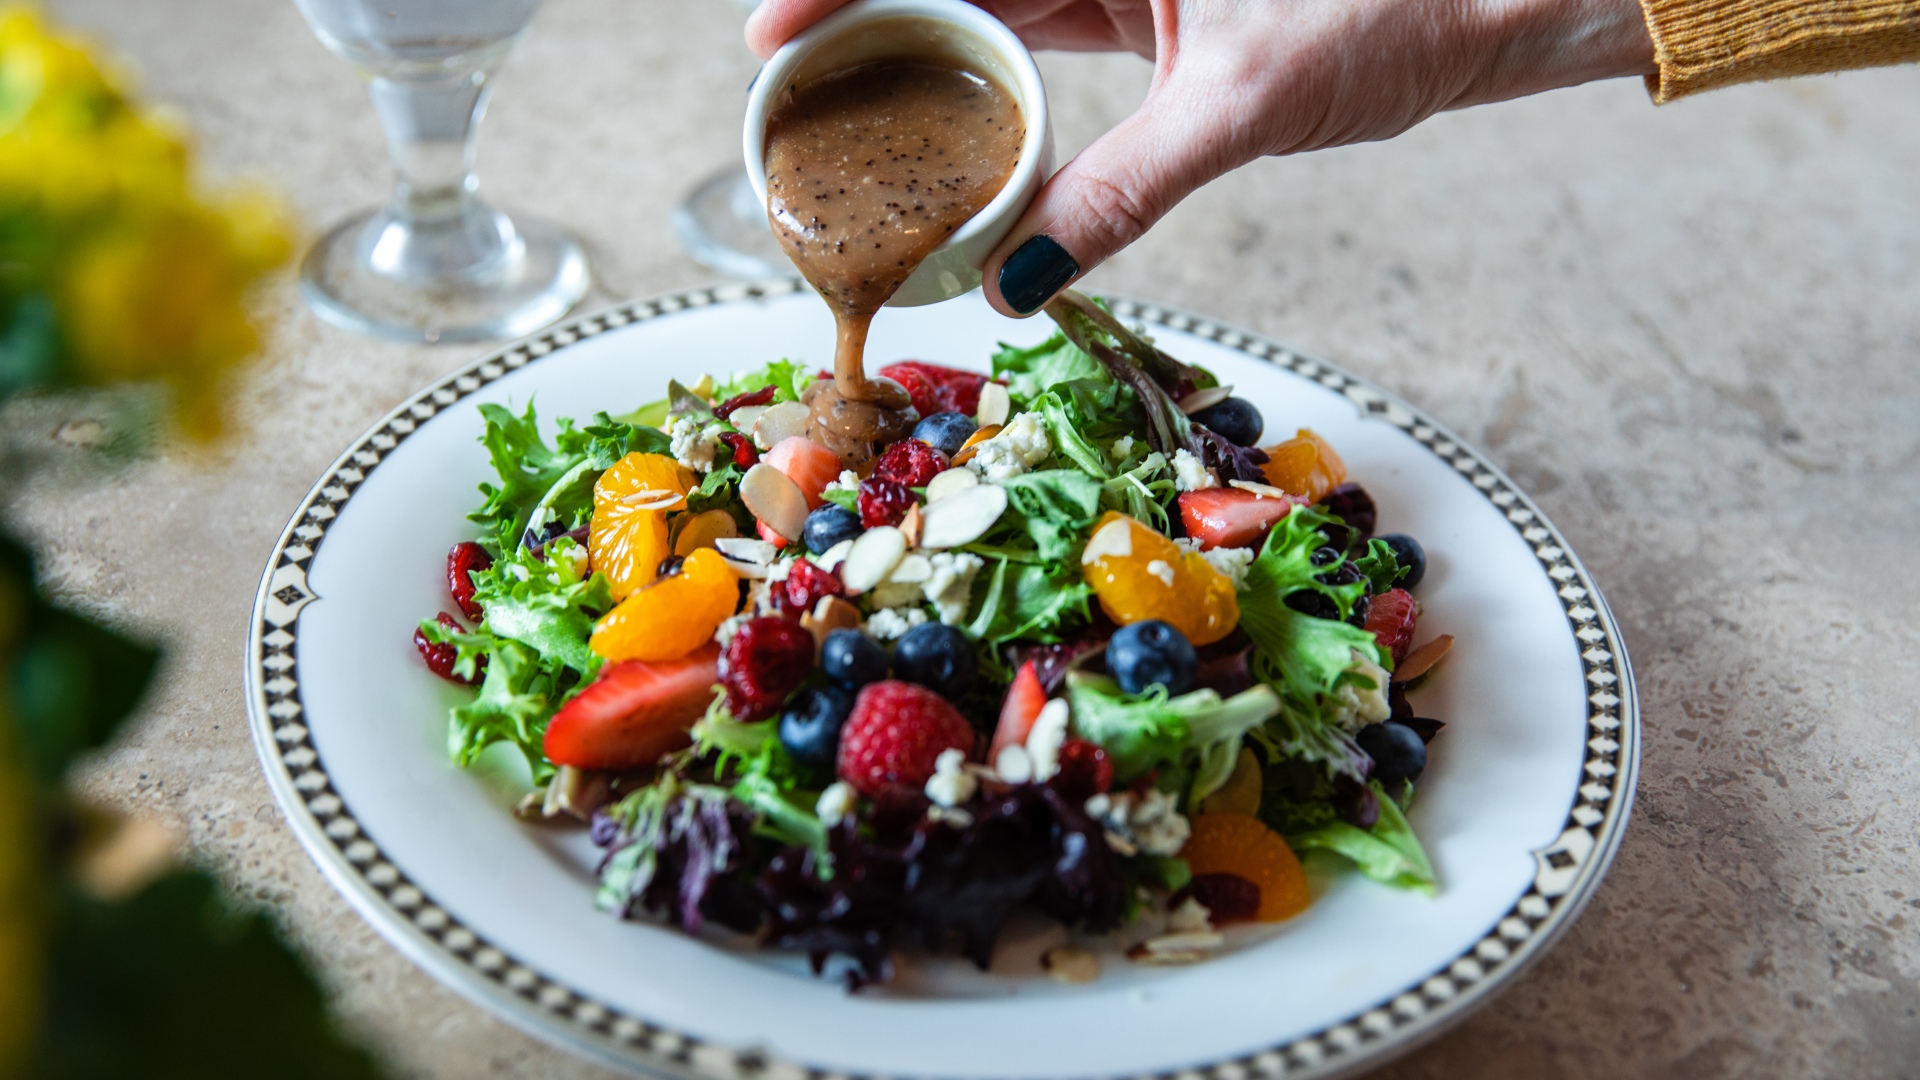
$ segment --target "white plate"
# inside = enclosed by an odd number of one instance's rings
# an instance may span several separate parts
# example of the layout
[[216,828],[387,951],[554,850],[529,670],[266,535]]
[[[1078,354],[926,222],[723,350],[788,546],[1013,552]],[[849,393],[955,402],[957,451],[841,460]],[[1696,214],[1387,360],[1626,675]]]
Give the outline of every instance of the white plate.
[[[1415,534],[1430,553],[1421,633],[1453,632],[1459,644],[1415,705],[1445,722],[1410,819],[1436,865],[1441,890],[1431,900],[1341,875],[1300,918],[1237,938],[1229,954],[1199,967],[1149,970],[1110,956],[1099,982],[1072,988],[1050,982],[1033,965],[1035,947],[1053,930],[1023,926],[985,975],[958,961],[912,962],[896,987],[849,997],[837,981],[813,979],[798,960],[717,935],[698,940],[656,925],[615,921],[592,908],[594,851],[582,835],[523,826],[507,814],[511,782],[456,770],[445,754],[444,709],[462,693],[425,672],[409,641],[416,620],[448,607],[442,563],[489,472],[476,404],[538,402],[542,419],[623,410],[660,395],[667,378],[729,373],[783,356],[823,364],[833,336],[825,305],[790,283],[679,294],[598,313],[506,348],[423,392],[359,440],[315,486],[273,553],[258,596],[247,668],[253,731],[266,773],[293,829],[334,884],[397,947],[449,985],[523,1028],[581,1054],[637,1071],[720,1078],[759,1076],[1117,1077],[1218,1069],[1216,1075],[1343,1076],[1430,1037],[1510,980],[1571,922],[1604,873],[1628,817],[1637,757],[1639,720],[1626,656],[1611,617],[1584,569],[1532,503],[1482,457],[1405,403],[1338,369],[1242,331],[1155,306],[1117,302],[1122,318],[1145,323],[1168,352],[1208,367],[1263,409],[1272,439],[1306,425],[1326,435],[1380,506],[1380,530]],[[1031,344],[1051,331],[1050,322],[1002,320],[977,297],[881,315],[869,355],[983,368],[997,340]]]

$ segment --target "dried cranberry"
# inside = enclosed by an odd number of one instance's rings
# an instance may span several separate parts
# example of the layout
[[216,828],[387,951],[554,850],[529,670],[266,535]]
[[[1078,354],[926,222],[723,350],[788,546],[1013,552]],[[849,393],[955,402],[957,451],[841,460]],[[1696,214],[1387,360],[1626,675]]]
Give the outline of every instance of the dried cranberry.
[[868,528],[896,525],[903,520],[908,509],[917,503],[917,498],[907,485],[889,479],[871,478],[861,482],[858,491],[858,505],[863,527]]
[[793,560],[786,580],[774,584],[771,591],[776,608],[791,617],[797,618],[810,611],[823,597],[844,595],[844,587],[835,573],[822,569],[805,558]]
[[[486,656],[479,656],[476,661],[474,675],[471,679],[463,678],[455,672],[458,649],[453,643],[435,643],[429,640],[421,629],[416,628],[413,637],[414,644],[429,670],[448,681],[463,685],[477,685],[484,674],[486,665]],[[465,630],[450,613],[442,612],[437,617],[438,624],[456,633]]]
[[1048,783],[1076,805],[1083,803],[1094,795],[1109,792],[1113,783],[1113,766],[1109,757],[1103,749],[1092,742],[1080,739],[1068,739],[1059,750],[1058,771]]
[[723,651],[720,680],[725,689],[727,708],[736,719],[747,722],[758,721],[772,715],[813,669],[815,644],[812,634],[793,621],[776,616],[751,619],[738,629]]
[[725,420],[735,411],[741,408],[764,406],[772,402],[776,392],[775,387],[769,386],[760,390],[743,393],[730,398],[714,408],[713,413],[716,419]]
[[1260,909],[1261,889],[1255,882],[1231,873],[1209,873],[1195,876],[1185,892],[1209,911],[1209,922],[1216,926],[1252,920]]
[[718,438],[731,450],[733,463],[743,469],[749,468],[759,460],[757,449],[745,435],[729,432],[719,434]]
[[905,439],[890,446],[876,461],[872,476],[879,479],[890,480],[911,487],[923,487],[936,476],[948,468],[947,456],[926,443],[916,439]]
[[483,617],[483,610],[473,601],[476,588],[470,577],[473,572],[488,569],[492,563],[491,557],[479,543],[466,541],[455,545],[449,552],[447,563],[448,584],[452,598],[468,619],[478,621]]

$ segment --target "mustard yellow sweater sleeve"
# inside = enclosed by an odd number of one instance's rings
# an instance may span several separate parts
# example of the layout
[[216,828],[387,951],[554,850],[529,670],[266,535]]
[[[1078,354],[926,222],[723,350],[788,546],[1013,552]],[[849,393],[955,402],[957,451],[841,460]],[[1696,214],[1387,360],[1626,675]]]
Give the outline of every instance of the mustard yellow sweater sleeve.
[[1732,83],[1902,63],[1920,59],[1920,0],[1641,0],[1655,47],[1658,73],[1647,77],[1649,91],[1658,103]]

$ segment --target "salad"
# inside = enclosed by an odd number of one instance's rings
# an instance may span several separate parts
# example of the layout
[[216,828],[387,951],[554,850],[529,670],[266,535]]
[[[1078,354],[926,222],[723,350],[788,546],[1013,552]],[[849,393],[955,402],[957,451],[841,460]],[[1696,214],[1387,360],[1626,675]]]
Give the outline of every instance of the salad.
[[[1229,923],[1286,920],[1312,901],[1300,857],[1343,861],[1387,886],[1432,893],[1435,874],[1404,816],[1440,722],[1415,716],[1407,695],[1451,647],[1445,634],[1414,647],[1424,551],[1407,535],[1373,536],[1377,509],[1325,440],[1307,429],[1262,449],[1264,417],[1205,370],[1167,355],[1096,302],[1069,291],[1047,308],[1060,329],[1037,347],[1000,347],[987,375],[908,361],[880,369],[910,392],[918,423],[857,474],[808,436],[807,387],[825,375],[782,360],[719,384],[708,378],[625,415],[560,421],[548,442],[534,414],[483,404],[485,449],[498,473],[446,567],[454,607],[419,624],[414,645],[433,672],[474,689],[450,714],[449,751],[464,766],[498,743],[524,754],[537,789],[517,811],[528,820],[587,823],[600,848],[598,905],[621,917],[661,917],[692,933],[713,922],[844,972],[852,988],[888,980],[899,949],[958,950],[984,969],[1008,913],[1026,904],[1087,935],[1126,931],[1135,962],[1187,964],[1214,954]],[[1064,944],[1044,958],[1056,977],[1079,982],[1098,973],[1094,952]]]

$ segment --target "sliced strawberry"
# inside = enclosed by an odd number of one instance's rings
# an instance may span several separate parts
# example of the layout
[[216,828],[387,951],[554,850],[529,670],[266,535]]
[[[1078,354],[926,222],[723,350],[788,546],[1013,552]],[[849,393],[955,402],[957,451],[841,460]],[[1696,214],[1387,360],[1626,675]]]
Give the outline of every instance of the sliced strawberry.
[[821,494],[827,485],[835,480],[844,469],[841,459],[830,450],[802,436],[790,436],[777,444],[762,457],[762,461],[783,473],[801,489],[810,510],[818,507],[822,501]]
[[720,646],[710,643],[681,658],[665,662],[625,661],[606,665],[597,680],[559,710],[548,725],[544,739],[545,754],[554,764],[597,769],[626,769],[653,765],[664,754],[690,744],[689,729],[704,713],[714,697]]
[[764,522],[756,521],[756,531],[758,536],[772,545],[777,550],[784,549],[788,543],[787,539],[774,530]]
[[1414,599],[1405,589],[1395,588],[1370,599],[1365,622],[1365,629],[1374,634],[1377,644],[1391,653],[1396,664],[1404,660],[1412,643],[1416,620],[1416,609]]
[[1305,505],[1307,500],[1288,495],[1262,495],[1239,488],[1223,487],[1181,493],[1178,499],[1182,521],[1188,536],[1199,541],[1202,550],[1220,547],[1253,547],[1261,543],[1274,524],[1286,516],[1296,505]]
[[916,361],[904,361],[881,368],[877,374],[901,384],[908,392],[914,406],[923,417],[943,412],[958,412],[971,417],[977,412],[981,389],[988,380],[984,374]]
[[1033,660],[1022,665],[1009,687],[991,743],[987,760],[990,765],[997,761],[999,753],[1007,746],[1024,745],[1031,728],[1048,699]]

